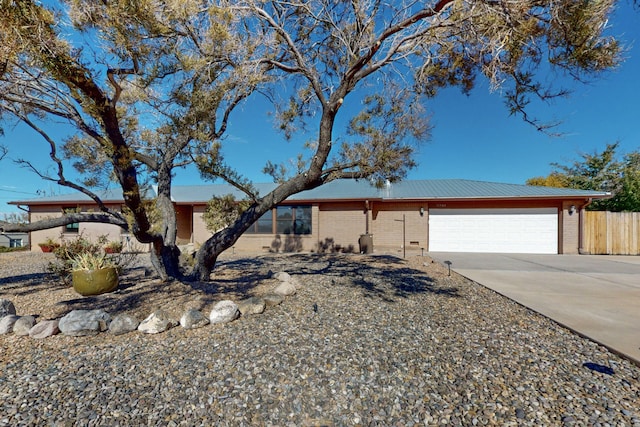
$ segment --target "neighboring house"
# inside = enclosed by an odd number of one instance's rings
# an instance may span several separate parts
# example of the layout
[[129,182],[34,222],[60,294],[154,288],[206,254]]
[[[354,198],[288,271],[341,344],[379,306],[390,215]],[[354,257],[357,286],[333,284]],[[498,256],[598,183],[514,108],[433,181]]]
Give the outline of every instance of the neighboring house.
[[6,233],[0,233],[0,247],[7,247],[11,248],[20,247],[25,247],[29,245],[29,233],[11,232]]
[[[594,199],[610,197],[609,193],[560,188],[542,187],[454,179],[404,181],[377,189],[364,180],[335,181],[315,189],[294,195],[257,221],[235,244],[235,251],[286,251],[359,250],[359,240],[362,235],[372,235],[375,252],[425,251],[577,254],[581,248],[583,208]],[[241,198],[241,193],[231,185],[173,186],[173,196],[178,222],[178,243],[199,245],[211,236],[202,218],[207,202],[213,195],[233,194]],[[68,238],[81,233],[89,238],[106,234],[110,240],[121,240],[128,246],[142,247],[137,241],[114,225],[81,223],[54,230],[31,232],[32,251],[37,249],[37,244],[47,238]],[[62,214],[67,209],[96,210],[91,200],[79,193],[10,203],[29,208],[30,221]],[[101,195],[108,206],[119,209],[123,200],[115,191]],[[276,184],[257,184],[259,194],[266,194]]]

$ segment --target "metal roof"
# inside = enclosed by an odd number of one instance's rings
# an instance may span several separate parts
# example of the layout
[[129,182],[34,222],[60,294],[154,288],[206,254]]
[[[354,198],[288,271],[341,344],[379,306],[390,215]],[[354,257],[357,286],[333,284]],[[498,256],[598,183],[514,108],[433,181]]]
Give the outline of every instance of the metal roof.
[[[387,185],[379,190],[366,180],[337,180],[314,189],[301,192],[288,197],[289,201],[336,200],[376,200],[457,199],[498,199],[521,198],[608,198],[611,193],[583,190],[535,186],[456,179],[443,179],[441,180],[409,180]],[[173,201],[177,203],[205,203],[214,196],[233,195],[239,200],[245,196],[240,190],[228,184],[220,184],[177,186],[172,189]],[[13,202],[11,204],[39,204],[80,202],[91,201],[88,197],[81,193],[68,194]],[[121,190],[112,190],[96,192],[105,201],[122,201]],[[254,185],[260,196],[265,196],[278,185],[273,183],[259,183]]]
[[[445,179],[441,180],[409,180],[387,185],[380,189],[375,187],[365,180],[340,180],[331,182],[320,187],[295,194],[289,197],[289,201],[302,200],[308,201],[315,200],[352,200],[377,199],[386,200],[431,199],[488,199],[521,198],[568,198],[572,197],[589,198],[602,198],[610,196],[610,193],[583,190],[487,182],[457,179]],[[242,192],[226,184],[218,185],[186,186],[174,187],[174,201],[179,203],[198,202],[206,202],[214,195],[220,196],[228,194],[232,194],[238,198],[242,197]],[[274,188],[277,184],[260,184],[256,186],[260,195],[265,195]]]
[[[7,204],[20,205],[36,205],[59,204],[94,203],[94,201],[88,196],[80,192],[70,193],[50,196],[16,201],[11,201]],[[91,190],[105,203],[122,203],[124,199],[122,195],[122,190],[118,188],[113,189],[99,190]],[[154,189],[149,189],[143,192],[143,197],[155,197],[157,193]]]
[[[29,205],[30,204],[49,204],[56,203],[61,204],[83,202],[94,202],[91,198],[83,193],[77,192],[72,193],[57,195],[43,197],[9,202],[9,204]],[[122,190],[120,189],[108,189],[104,190],[97,190],[93,192],[104,202],[119,202],[123,201]]]
[[608,197],[610,193],[572,189],[489,182],[458,179],[445,179],[441,180],[426,180],[404,181],[390,187],[385,198],[394,199],[465,199],[488,198],[534,198],[591,197],[597,198]]
[[[359,180],[340,180],[333,181],[314,189],[301,192],[290,196],[288,200],[348,200],[368,198],[380,198],[379,191],[367,181]],[[222,184],[201,185],[189,186],[173,186],[172,200],[177,203],[204,203],[211,199],[212,196],[220,196],[231,194],[238,199],[244,198],[244,193],[229,184]],[[258,183],[253,185],[260,196],[264,196],[277,187],[276,183]]]

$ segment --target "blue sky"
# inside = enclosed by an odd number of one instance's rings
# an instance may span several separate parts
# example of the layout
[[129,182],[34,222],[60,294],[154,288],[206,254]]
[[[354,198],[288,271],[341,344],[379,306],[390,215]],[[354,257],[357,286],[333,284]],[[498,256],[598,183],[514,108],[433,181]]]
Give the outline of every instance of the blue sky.
[[[529,111],[542,119],[563,122],[557,129],[564,135],[553,137],[539,132],[516,116],[510,116],[499,93],[491,93],[481,81],[469,96],[463,95],[457,88],[444,90],[428,104],[433,127],[432,138],[420,147],[417,154],[418,168],[410,172],[409,179],[432,179],[455,178],[522,184],[529,178],[549,174],[551,162],[570,163],[579,158],[580,154],[602,150],[609,143],[620,141],[619,152],[623,154],[640,148],[640,10],[623,0],[609,22],[611,34],[619,36],[626,48],[625,61],[620,67],[588,85],[570,83],[571,97],[556,100],[551,104],[537,104]],[[284,142],[281,135],[274,130],[271,119],[260,109],[261,101],[254,100],[232,116],[224,151],[226,159],[248,177],[258,182],[265,182],[270,179],[259,172],[268,160],[279,162],[295,156],[297,144]],[[34,174],[13,164],[10,158],[26,158],[40,165],[47,165],[49,147],[34,133],[23,127],[12,128],[4,125],[5,135],[0,142],[9,148],[9,155],[0,164],[0,213],[15,212],[17,208],[5,204],[11,200],[22,200],[37,197],[37,191],[67,193],[71,191],[43,181]],[[175,184],[202,184],[196,171],[178,171]],[[350,105],[347,97],[345,107]]]

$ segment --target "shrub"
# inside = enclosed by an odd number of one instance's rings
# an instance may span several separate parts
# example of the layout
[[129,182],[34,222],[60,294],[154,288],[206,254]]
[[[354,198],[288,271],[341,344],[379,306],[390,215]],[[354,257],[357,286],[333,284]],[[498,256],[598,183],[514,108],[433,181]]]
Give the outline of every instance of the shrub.
[[121,253],[123,249],[123,243],[119,241],[112,241],[107,244],[104,248],[105,253],[115,254],[117,253]]
[[111,267],[118,267],[114,262],[113,258],[109,257],[105,254],[82,253],[75,256],[72,260],[72,266],[73,270],[96,270]]
[[15,252],[21,251],[25,251],[29,250],[29,248],[25,246],[21,247],[8,247],[0,246],[0,253]]
[[60,247],[61,245],[48,236],[45,241],[40,243],[38,243],[39,247],[41,248],[43,252],[53,252],[55,249]]

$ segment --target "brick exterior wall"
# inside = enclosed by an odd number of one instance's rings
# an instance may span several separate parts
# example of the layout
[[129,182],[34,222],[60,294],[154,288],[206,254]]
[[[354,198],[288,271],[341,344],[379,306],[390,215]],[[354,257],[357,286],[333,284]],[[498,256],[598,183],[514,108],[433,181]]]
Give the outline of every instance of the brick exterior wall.
[[[80,235],[94,242],[101,236],[105,235],[109,241],[120,241],[126,244],[127,240],[128,234],[123,234],[121,228],[115,225],[98,223],[80,223],[78,233],[69,233],[65,232],[65,227],[57,227],[53,229],[34,231],[30,234],[31,251],[40,251],[38,244],[44,242],[49,238],[58,242],[72,240],[76,238]],[[62,216],[63,208],[75,208],[76,206],[59,205],[53,206],[43,206],[35,205],[30,207],[30,221],[35,222],[42,219],[59,217]],[[146,250],[146,245],[141,244],[131,236],[129,239],[129,247],[133,250]],[[89,205],[79,205],[83,212],[94,211],[96,210],[95,206]],[[119,210],[121,206],[118,204],[107,205],[110,209]]]
[[319,208],[319,215],[317,241],[320,248],[329,251],[337,249],[355,252],[359,252],[359,246],[358,241],[361,235],[366,232],[367,222],[367,215],[364,202],[346,202],[344,203],[322,203]]
[[[559,230],[561,230],[559,249],[559,253],[564,254],[579,254],[579,240],[580,230],[579,232],[580,223],[579,216],[580,204],[575,202],[567,201],[562,204],[562,209],[560,213],[560,225]],[[575,212],[571,213],[571,206],[575,206],[576,208]]]
[[[373,227],[372,231],[373,235],[374,247],[378,251],[403,253],[406,248],[407,253],[411,252],[420,251],[427,248],[428,236],[428,205],[422,202],[406,203],[385,203],[377,202],[372,204]],[[425,211],[421,214],[421,208]],[[405,231],[403,237],[403,227]]]
[[[319,223],[318,216],[318,205],[312,206],[312,233],[309,235],[298,235],[294,236],[290,235],[262,234],[245,234],[236,242],[231,250],[239,252],[246,252],[250,253],[275,251],[280,252],[309,252],[317,249]],[[197,248],[205,242],[213,234],[207,229],[203,218],[203,214],[206,206],[202,205],[197,205],[193,207],[193,242]]]

